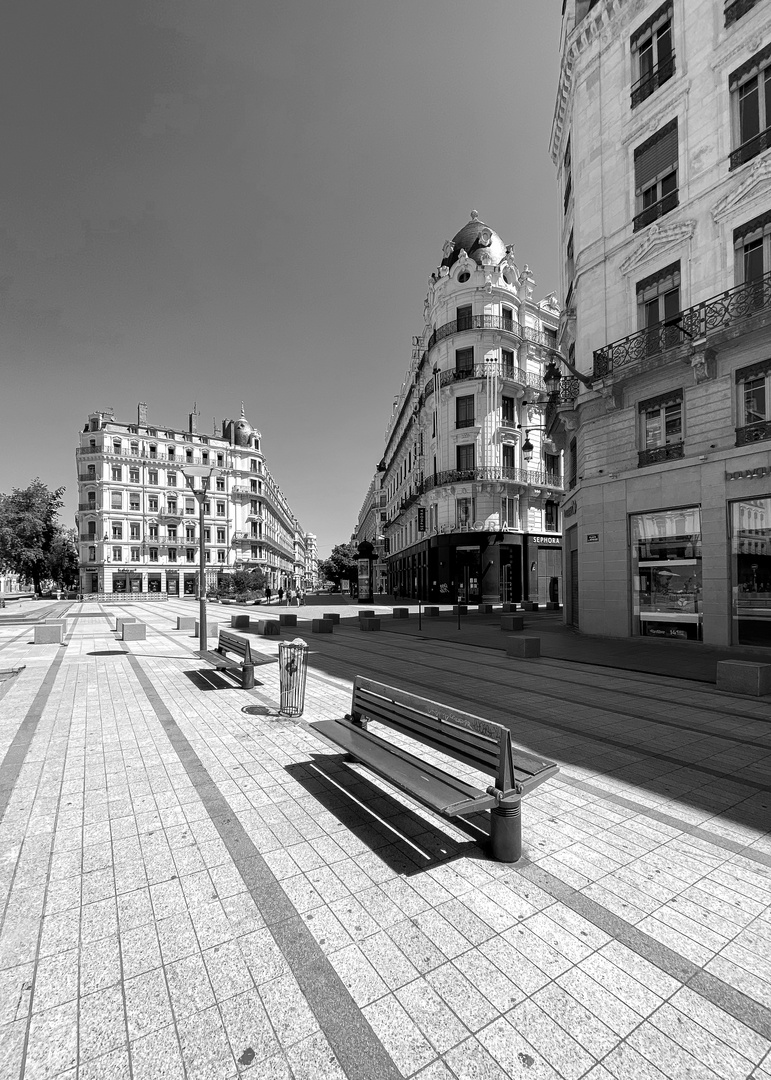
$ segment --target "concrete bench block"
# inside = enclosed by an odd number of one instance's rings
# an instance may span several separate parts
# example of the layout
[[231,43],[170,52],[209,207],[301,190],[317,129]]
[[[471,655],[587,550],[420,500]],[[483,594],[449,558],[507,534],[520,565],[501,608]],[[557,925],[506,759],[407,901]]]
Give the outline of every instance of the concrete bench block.
[[269,636],[280,636],[281,632],[281,625],[278,620],[268,619],[258,620],[250,624],[249,628],[260,636],[268,637]]
[[394,619],[408,618],[410,613],[408,608],[404,607],[393,608],[392,614]]
[[[217,637],[219,633],[219,625],[217,622],[213,622],[207,619],[206,632],[207,639],[213,637]],[[195,636],[200,636],[200,623],[198,619],[193,619],[193,628]]]
[[504,602],[502,605],[502,612],[506,614],[513,613],[518,611],[518,604],[514,602]]
[[467,614],[468,610],[468,604],[458,604],[453,606],[453,613],[462,615]]
[[123,625],[127,623],[131,623],[139,621],[134,617],[116,617],[116,622],[115,631],[121,634]]
[[34,625],[34,644],[63,644],[64,624],[52,622]]
[[524,630],[524,619],[522,615],[515,615],[501,615],[501,630],[509,632]]
[[365,610],[360,610],[358,614],[359,614],[359,618],[375,618],[376,616],[374,610],[367,609]]
[[552,602],[550,601],[545,604],[546,610],[556,611],[560,610],[561,606],[559,602]]
[[514,637],[507,640],[506,647],[507,655],[519,658],[531,658],[540,656],[540,638],[536,637],[522,636],[524,637]]
[[361,617],[359,623],[361,631],[379,631],[381,627],[381,620],[377,617]]
[[538,603],[530,601],[523,601],[522,606],[523,611],[538,611],[539,607]]
[[340,625],[340,613],[336,612],[328,612],[322,614],[322,619],[327,620],[334,625]]
[[494,609],[493,603],[480,603],[477,608],[478,612],[482,614],[488,614],[493,613]]
[[323,618],[321,619],[313,619],[312,621],[311,628],[313,633],[333,633],[333,622],[329,619]]
[[248,614],[236,614],[231,616],[230,623],[231,628],[236,629],[249,630],[250,618]]
[[134,622],[124,622],[122,628],[122,641],[137,640],[146,640],[146,624],[136,621]]
[[293,613],[281,613],[279,616],[279,626],[286,626],[297,627],[297,615]]
[[426,606],[423,610],[424,616],[429,617],[439,617],[439,606]]
[[717,688],[726,692],[751,696],[762,696],[771,694],[771,664],[758,662],[735,660],[725,660],[717,662]]
[[176,628],[178,630],[193,630],[196,624],[195,618],[191,616],[178,616]]

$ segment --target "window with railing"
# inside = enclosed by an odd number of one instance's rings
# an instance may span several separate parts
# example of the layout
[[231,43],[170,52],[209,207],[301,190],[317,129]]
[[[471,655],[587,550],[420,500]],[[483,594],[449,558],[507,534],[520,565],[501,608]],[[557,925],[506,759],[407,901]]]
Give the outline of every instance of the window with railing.
[[644,350],[647,355],[653,355],[682,342],[682,332],[677,322],[677,317],[680,311],[680,265],[679,260],[637,283],[637,297],[638,327],[645,331]]
[[458,471],[473,471],[475,466],[475,446],[473,442],[466,444],[462,444],[456,447],[456,467]]
[[563,159],[563,212],[567,213],[572,191],[572,164],[571,141],[568,136],[565,153]]
[[516,399],[507,395],[502,395],[502,421],[507,424],[514,424],[516,421]]
[[641,448],[638,455],[638,468],[683,457],[683,394],[681,388],[661,395],[641,401],[638,406],[639,415]]
[[575,487],[577,483],[577,442],[575,438],[572,438],[569,443],[568,458],[569,465],[568,476],[568,488],[571,489]]
[[472,346],[468,348],[455,350],[455,367],[456,373],[463,373],[468,376],[473,372],[474,364],[474,350]]
[[730,168],[734,169],[752,159],[771,146],[771,45],[768,45],[729,76],[729,90],[731,94],[732,114],[735,147],[730,156]]
[[473,328],[472,305],[457,307],[456,314],[456,325],[458,331],[469,330]]
[[741,369],[736,372],[738,425],[736,431],[736,445],[741,446],[771,439],[771,358]]
[[678,123],[676,117],[634,150],[636,213],[634,219],[634,231],[645,227],[677,207],[679,202],[678,191]]
[[675,72],[675,60],[672,35],[672,3],[668,0],[641,25],[632,35],[630,40],[633,69],[633,83],[631,91],[631,107],[635,107],[652,95],[659,87],[672,78]]
[[733,0],[733,2],[728,2],[725,7],[724,13],[725,27],[729,27],[744,15],[754,8],[762,0]]
[[474,426],[474,395],[469,395],[456,398],[456,428],[465,428]]

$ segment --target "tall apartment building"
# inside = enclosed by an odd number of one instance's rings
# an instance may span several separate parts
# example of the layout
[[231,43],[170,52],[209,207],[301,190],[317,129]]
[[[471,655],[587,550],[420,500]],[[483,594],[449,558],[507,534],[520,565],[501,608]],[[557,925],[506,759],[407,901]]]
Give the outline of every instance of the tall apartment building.
[[194,493],[187,485],[183,472],[186,465],[213,465],[214,472],[204,506],[204,538],[208,589],[223,584],[224,577],[238,569],[262,568],[272,587],[310,587],[315,573],[315,536],[305,533],[265,463],[260,433],[252,428],[241,407],[241,418],[224,420],[218,436],[198,433],[196,412],[190,414],[187,432],[148,423],[147,406],[140,402],[136,425],[117,421],[111,412],[97,411],[88,416],[76,453],[79,492],[78,529],[80,542],[81,586],[82,593],[141,593],[195,594],[199,561],[199,506]]
[[558,171],[565,308],[560,324],[560,345],[570,365],[581,373],[580,394],[565,394],[552,419],[552,430],[568,447],[568,490],[562,505],[566,528],[567,620],[587,632],[771,647],[771,126],[771,4],[757,0],[563,0],[561,71],[550,148]]
[[564,489],[560,451],[545,438],[545,368],[557,352],[558,306],[555,294],[536,302],[534,278],[526,264],[521,271],[514,261],[514,249],[472,212],[470,220],[444,245],[442,263],[431,276],[424,306],[424,331],[414,339],[413,360],[396,400],[371,496],[380,517],[380,545],[388,565],[388,589],[409,596],[434,599],[558,601],[561,594],[561,523],[558,503]]

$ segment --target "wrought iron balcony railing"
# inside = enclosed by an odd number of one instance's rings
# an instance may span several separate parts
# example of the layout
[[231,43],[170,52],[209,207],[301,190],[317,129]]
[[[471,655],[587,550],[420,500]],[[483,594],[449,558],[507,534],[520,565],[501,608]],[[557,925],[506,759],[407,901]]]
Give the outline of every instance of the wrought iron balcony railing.
[[470,330],[485,329],[502,331],[518,338],[520,337],[520,324],[512,318],[487,314],[476,314],[478,315],[465,316],[447,323],[439,327],[431,334],[426,347],[427,353],[436,344],[445,338],[454,334]]
[[677,317],[657,326],[644,329],[594,351],[593,375],[597,378],[608,377],[618,368],[637,364],[683,346],[694,340],[704,339],[759,314],[771,312],[771,271],[762,277],[728,290],[680,312]]
[[[512,380],[523,386],[530,386],[544,393],[546,388],[541,376],[533,372],[529,372],[517,365],[498,360],[489,360],[479,364],[461,368],[452,368],[441,372],[439,376],[440,387],[444,387],[453,383],[473,379],[480,379],[496,375],[500,378]],[[430,379],[426,384],[422,395],[421,404],[425,402],[434,392],[434,380]]]
[[771,145],[771,126],[767,128],[748,140],[732,152],[729,157],[729,168],[732,170],[752,159],[762,152],[768,149]]
[[631,88],[631,107],[635,107],[650,96],[664,83],[673,77],[675,70],[675,58],[674,53],[666,60],[658,64],[656,68],[642,78]]
[[644,450],[638,452],[638,468],[682,458],[684,455],[684,446],[682,441],[680,442]]
[[456,429],[469,428],[475,426],[475,421],[473,417],[470,418],[456,419]]
[[757,442],[771,440],[771,421],[764,421],[741,427],[736,429],[736,446],[741,446],[750,445]]
[[660,218],[674,209],[679,205],[679,193],[676,189],[675,191],[670,192],[661,199],[647,207],[634,217],[633,222],[633,230],[638,231]]
[[758,0],[735,0],[735,2],[727,4],[724,12],[725,28],[731,25],[748,12],[760,1]]
[[465,470],[451,470],[441,472],[424,480],[422,487],[422,493],[435,487],[459,483],[480,481],[485,482],[512,482],[535,487],[561,489],[563,485],[563,477],[558,474],[541,470],[522,469],[505,466],[488,466]]
[[560,380],[558,389],[550,394],[546,407],[545,418],[545,425],[548,431],[551,427],[560,406],[565,405],[571,405],[578,397],[580,390],[580,380],[574,376],[562,376]]

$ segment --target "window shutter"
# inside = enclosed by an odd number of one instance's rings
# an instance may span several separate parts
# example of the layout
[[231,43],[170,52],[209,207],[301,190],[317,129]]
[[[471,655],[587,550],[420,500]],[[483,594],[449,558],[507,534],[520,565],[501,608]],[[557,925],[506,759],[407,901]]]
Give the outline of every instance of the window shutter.
[[771,43],[755,54],[744,64],[729,75],[729,91],[733,91],[737,89],[740,84],[756,74],[771,61]]
[[765,233],[771,232],[771,210],[741,225],[733,231],[734,247],[742,247],[745,243],[758,238]]
[[643,40],[648,38],[654,32],[667,21],[672,19],[673,13],[673,4],[668,0],[664,4],[645,21],[631,36],[631,42],[632,48],[636,48]]
[[677,117],[637,148],[634,153],[636,191],[638,195],[661,175],[670,172],[678,164],[678,134]]

